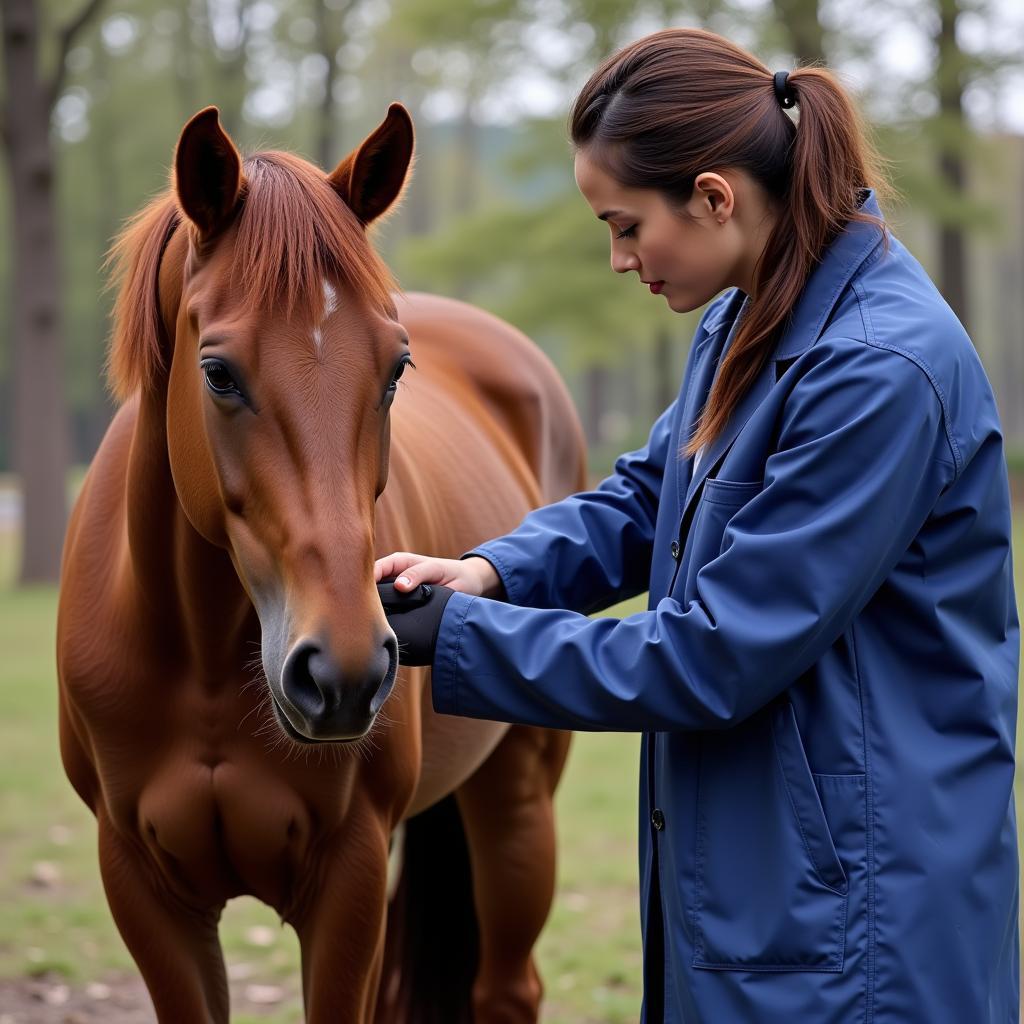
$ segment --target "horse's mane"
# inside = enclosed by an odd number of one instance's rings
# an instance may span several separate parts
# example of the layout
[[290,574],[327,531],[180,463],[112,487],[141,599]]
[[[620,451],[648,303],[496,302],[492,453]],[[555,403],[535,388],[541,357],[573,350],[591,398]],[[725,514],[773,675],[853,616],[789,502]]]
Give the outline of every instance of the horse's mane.
[[[282,152],[258,152],[244,160],[240,211],[232,230],[237,231],[232,286],[241,289],[241,299],[254,308],[284,310],[288,316],[319,316],[323,299],[322,279],[329,277],[340,279],[360,298],[380,311],[393,311],[391,293],[396,283],[370,245],[359,220],[334,190],[324,173],[301,158]],[[120,402],[155,383],[165,368],[158,280],[161,258],[172,236],[183,224],[196,231],[181,210],[172,185],[129,220],[111,248],[106,264],[113,266],[111,285],[118,287],[107,366],[109,385]]]

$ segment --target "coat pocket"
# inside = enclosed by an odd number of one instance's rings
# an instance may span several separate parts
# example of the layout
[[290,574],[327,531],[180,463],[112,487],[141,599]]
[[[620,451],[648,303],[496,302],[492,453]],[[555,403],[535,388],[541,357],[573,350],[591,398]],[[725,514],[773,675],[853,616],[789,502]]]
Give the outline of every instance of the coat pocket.
[[696,595],[696,575],[701,568],[721,553],[725,528],[732,516],[761,490],[763,485],[760,481],[734,481],[710,477],[704,481],[703,488],[688,535],[684,554],[685,576],[683,580],[682,600],[685,605]]
[[818,776],[827,783],[826,812],[803,748],[793,707],[787,700],[779,700],[732,731],[704,736],[701,754],[697,817],[693,967],[725,970],[839,972],[843,968],[849,892],[847,872],[837,850],[836,836],[848,863],[859,863],[863,856],[865,809],[865,776]]

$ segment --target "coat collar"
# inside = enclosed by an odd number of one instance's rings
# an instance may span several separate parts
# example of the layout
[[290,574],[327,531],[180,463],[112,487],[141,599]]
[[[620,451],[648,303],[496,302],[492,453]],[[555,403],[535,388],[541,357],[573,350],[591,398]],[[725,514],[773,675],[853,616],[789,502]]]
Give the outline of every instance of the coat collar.
[[[851,220],[829,247],[809,277],[774,351],[734,410],[719,436],[701,458],[698,470],[687,486],[683,510],[685,514],[704,480],[754,411],[769,393],[777,378],[777,364],[802,354],[819,338],[833,310],[852,277],[882,240],[878,228],[872,224]],[[710,359],[710,345],[695,384],[692,402],[688,400],[684,428],[690,431],[709,390],[726,342],[722,342],[718,359]],[[728,323],[733,335],[736,319],[747,302],[744,294],[738,290],[724,305],[721,314],[707,329],[712,334]],[[862,190],[861,211],[881,218],[881,213],[873,190]],[[686,465],[692,468],[692,459]]]
[[[868,257],[881,242],[881,236],[876,225],[852,220],[827,249],[818,265],[811,273],[772,357],[775,361],[792,358],[804,352],[818,339],[836,304],[853,276]],[[861,211],[884,220],[873,189],[862,190]]]

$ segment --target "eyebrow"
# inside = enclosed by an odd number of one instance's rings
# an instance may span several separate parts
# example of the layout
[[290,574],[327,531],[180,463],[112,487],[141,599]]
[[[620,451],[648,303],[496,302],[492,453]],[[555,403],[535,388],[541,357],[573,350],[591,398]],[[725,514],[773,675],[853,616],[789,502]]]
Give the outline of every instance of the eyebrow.
[[607,219],[621,215],[622,211],[618,210],[607,210],[598,215],[598,219],[605,222]]

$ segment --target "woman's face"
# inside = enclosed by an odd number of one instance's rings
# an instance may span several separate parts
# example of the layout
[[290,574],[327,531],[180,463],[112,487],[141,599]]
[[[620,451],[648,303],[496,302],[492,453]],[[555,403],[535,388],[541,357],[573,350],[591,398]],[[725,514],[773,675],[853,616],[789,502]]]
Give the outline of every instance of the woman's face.
[[696,180],[692,197],[681,209],[691,217],[687,220],[658,190],[629,188],[621,185],[581,150],[575,156],[576,184],[598,218],[608,224],[611,234],[611,267],[620,274],[635,270],[642,284],[656,294],[663,294],[674,312],[688,312],[699,308],[724,289],[736,285],[749,292],[752,267],[747,267],[750,242],[736,215],[736,187],[744,184],[733,174],[702,173]]

